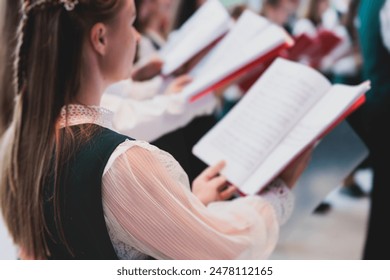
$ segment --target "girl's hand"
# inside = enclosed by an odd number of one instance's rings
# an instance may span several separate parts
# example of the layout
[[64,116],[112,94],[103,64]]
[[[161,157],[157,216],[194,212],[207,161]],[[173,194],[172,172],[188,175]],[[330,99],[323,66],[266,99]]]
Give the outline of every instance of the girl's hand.
[[164,93],[165,94],[167,95],[180,93],[186,85],[188,85],[191,81],[192,83],[192,78],[188,75],[185,74],[178,77],[173,80],[170,83]]
[[237,189],[236,187],[228,184],[226,178],[218,173],[225,167],[225,161],[222,161],[217,164],[206,169],[193,181],[192,190],[195,195],[206,205],[212,202],[216,201],[227,200],[233,196]]
[[311,158],[312,153],[314,148],[315,147],[311,146],[305,150],[301,155],[288,166],[285,169],[280,175],[280,177],[285,183],[289,188],[292,188],[296,183],[306,168]]

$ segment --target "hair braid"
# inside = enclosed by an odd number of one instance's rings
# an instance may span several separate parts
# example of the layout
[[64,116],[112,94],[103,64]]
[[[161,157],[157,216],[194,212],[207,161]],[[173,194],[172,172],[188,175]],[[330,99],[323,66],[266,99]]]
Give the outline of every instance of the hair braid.
[[15,92],[17,95],[22,93],[23,86],[25,83],[25,71],[24,67],[25,63],[25,52],[24,50],[26,45],[25,43],[25,39],[26,27],[28,23],[28,15],[23,11],[26,11],[29,2],[24,1],[22,7],[23,14],[18,27],[17,32],[17,38],[16,51],[14,61],[14,82]]

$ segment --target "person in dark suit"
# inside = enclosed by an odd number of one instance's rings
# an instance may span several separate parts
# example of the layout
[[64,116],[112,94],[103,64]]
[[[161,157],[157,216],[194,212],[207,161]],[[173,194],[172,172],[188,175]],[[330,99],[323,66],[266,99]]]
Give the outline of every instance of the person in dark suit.
[[372,88],[367,94],[367,100],[362,110],[362,123],[367,136],[365,140],[370,150],[371,161],[373,170],[373,187],[371,195],[371,205],[367,235],[363,257],[365,259],[390,259],[390,230],[386,223],[390,193],[390,183],[388,173],[388,162],[390,155],[390,138],[386,132],[388,128],[390,117],[390,53],[384,46],[380,30],[380,11],[386,0],[362,0],[360,5],[358,14],[360,23],[358,30],[359,37],[363,60],[363,78],[371,81]]

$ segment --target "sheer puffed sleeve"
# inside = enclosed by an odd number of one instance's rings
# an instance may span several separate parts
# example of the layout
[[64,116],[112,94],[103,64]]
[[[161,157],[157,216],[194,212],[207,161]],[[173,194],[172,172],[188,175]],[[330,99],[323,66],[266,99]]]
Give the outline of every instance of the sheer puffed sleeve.
[[235,199],[231,201],[215,202],[205,206],[190,191],[188,179],[182,168],[178,164],[170,155],[144,142],[136,141],[126,141],[120,145],[111,157],[103,176],[103,204],[107,226],[115,248],[120,258],[142,258],[143,254],[159,259],[264,259],[269,257],[275,247],[278,237],[279,225],[275,210],[271,203],[259,196],[251,196]]

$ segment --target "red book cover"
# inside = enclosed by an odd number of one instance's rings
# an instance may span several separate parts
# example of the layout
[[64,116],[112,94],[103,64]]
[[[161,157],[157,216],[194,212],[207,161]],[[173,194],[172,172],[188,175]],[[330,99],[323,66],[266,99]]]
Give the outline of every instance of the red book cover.
[[317,35],[313,42],[312,46],[308,49],[306,53],[308,56],[310,61],[310,65],[315,68],[319,67],[322,59],[338,46],[338,45],[343,40],[338,35],[331,31],[324,29],[319,30]]
[[288,59],[292,60],[293,61],[299,61],[299,60],[307,51],[314,43],[314,39],[312,38],[308,35],[304,33],[301,33],[303,34],[294,37],[295,44],[288,51]]

